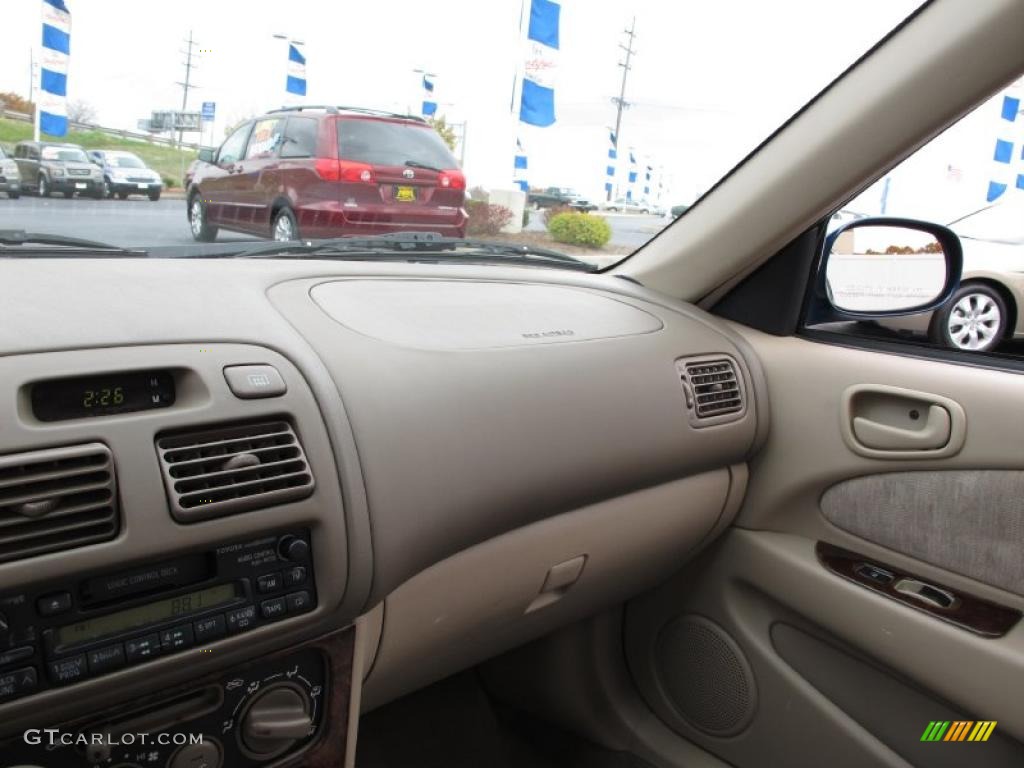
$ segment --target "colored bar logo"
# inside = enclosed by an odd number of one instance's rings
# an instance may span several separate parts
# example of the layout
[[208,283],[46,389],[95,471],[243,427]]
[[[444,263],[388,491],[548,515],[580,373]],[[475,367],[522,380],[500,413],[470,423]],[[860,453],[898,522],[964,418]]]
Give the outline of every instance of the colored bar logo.
[[984,742],[988,740],[998,721],[930,721],[919,741],[926,742],[936,742],[940,741],[953,742]]

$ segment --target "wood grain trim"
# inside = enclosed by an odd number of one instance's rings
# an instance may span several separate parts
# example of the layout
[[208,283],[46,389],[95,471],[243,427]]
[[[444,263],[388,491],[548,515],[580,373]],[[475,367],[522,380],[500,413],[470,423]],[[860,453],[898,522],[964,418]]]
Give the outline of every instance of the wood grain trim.
[[[819,540],[816,545],[816,553],[821,563],[831,571],[844,578],[896,601],[978,635],[991,638],[1004,636],[1021,618],[1021,611],[982,599],[876,560]],[[895,590],[894,585],[902,578],[916,579],[954,594],[960,600],[950,608],[944,609],[921,602]],[[881,568],[892,573],[895,577],[887,584],[878,583],[858,572],[855,568],[864,564]]]

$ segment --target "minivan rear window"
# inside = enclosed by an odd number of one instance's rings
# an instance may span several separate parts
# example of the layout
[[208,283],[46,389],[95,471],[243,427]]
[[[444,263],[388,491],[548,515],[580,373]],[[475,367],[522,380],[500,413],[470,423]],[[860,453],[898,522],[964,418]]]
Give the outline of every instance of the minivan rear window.
[[440,169],[454,169],[458,167],[456,161],[441,137],[429,126],[379,120],[352,118],[338,119],[339,156],[344,159],[376,165],[388,165],[401,166],[410,161]]

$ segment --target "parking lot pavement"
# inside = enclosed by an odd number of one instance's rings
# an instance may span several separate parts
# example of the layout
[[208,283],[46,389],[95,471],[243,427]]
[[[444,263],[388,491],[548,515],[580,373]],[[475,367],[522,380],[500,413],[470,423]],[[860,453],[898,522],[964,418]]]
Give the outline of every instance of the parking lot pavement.
[[[186,217],[186,202],[181,199],[164,199],[154,202],[142,197],[133,197],[126,200],[106,200],[23,197],[18,200],[0,199],[0,229],[21,229],[28,232],[55,234],[85,238],[125,247],[181,245],[194,244]],[[218,237],[218,241],[236,241],[257,240],[249,236],[223,232]]]

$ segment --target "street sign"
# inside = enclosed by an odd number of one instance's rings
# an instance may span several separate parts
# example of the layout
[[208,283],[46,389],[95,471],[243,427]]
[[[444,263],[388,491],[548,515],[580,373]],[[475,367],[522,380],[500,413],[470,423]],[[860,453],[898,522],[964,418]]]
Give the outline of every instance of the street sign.
[[150,121],[153,131],[157,132],[175,130],[190,131],[201,131],[200,112],[154,111]]
[[216,105],[215,102],[206,101],[208,102],[202,102],[201,117],[203,121],[213,121],[215,117],[215,109]]

